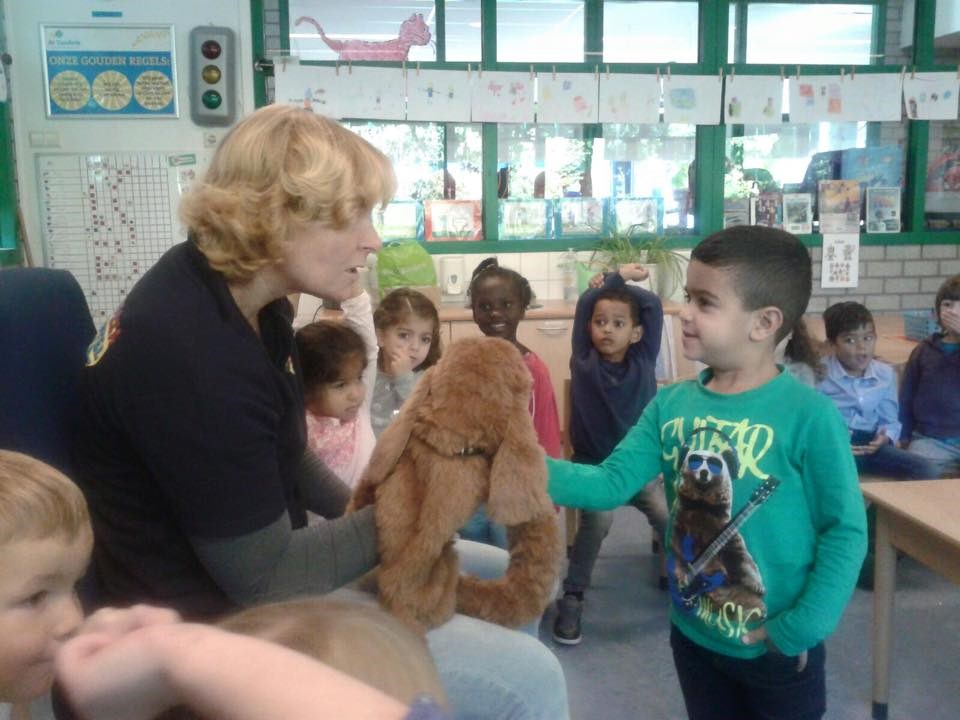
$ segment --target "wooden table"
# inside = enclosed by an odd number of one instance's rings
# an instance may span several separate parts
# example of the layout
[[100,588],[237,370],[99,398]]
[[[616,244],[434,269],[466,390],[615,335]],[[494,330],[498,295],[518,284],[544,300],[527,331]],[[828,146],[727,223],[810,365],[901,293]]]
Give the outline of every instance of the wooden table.
[[897,550],[909,555],[953,582],[960,584],[960,518],[956,517],[960,497],[960,479],[939,480],[863,483],[861,487],[865,498],[875,504],[877,509],[874,592],[872,717],[876,720],[887,720],[889,697],[890,661]]

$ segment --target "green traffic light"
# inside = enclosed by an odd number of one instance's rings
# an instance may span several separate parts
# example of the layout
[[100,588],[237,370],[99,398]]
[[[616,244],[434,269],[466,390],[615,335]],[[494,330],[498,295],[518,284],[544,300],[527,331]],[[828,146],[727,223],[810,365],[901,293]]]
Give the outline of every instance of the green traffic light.
[[205,91],[202,96],[202,101],[205,107],[209,109],[217,109],[222,103],[222,97],[219,92],[212,90]]

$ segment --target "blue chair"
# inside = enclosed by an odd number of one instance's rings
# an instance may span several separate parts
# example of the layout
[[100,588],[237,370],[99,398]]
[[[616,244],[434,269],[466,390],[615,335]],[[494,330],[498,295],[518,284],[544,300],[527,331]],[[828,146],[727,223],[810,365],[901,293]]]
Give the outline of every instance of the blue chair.
[[85,351],[95,334],[95,328],[83,293],[76,279],[67,271],[42,268],[13,268],[0,271],[0,448],[15,450],[42,460],[70,475],[70,427],[77,400],[77,385],[85,360]]

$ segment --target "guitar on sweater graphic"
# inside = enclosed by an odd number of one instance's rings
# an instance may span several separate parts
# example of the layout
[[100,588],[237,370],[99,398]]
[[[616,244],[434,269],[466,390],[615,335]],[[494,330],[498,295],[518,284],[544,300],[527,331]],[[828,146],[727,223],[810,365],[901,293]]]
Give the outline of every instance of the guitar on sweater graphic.
[[364,60],[389,61],[401,61],[406,60],[411,47],[415,45],[419,46],[428,44],[432,36],[422,14],[415,13],[402,23],[398,37],[387,41],[370,41],[354,39],[340,40],[332,39],[327,36],[319,23],[313,17],[301,16],[296,20],[295,27],[305,23],[313,25],[323,41],[330,49],[338,54],[338,59],[343,61]]

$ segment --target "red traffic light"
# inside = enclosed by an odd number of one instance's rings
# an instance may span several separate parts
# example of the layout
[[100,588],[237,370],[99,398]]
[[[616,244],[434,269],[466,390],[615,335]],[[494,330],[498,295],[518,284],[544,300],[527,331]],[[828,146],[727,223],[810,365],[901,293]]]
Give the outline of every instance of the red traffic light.
[[201,52],[204,57],[211,60],[219,57],[222,52],[222,48],[219,42],[212,40],[207,40],[201,44]]

